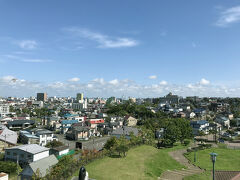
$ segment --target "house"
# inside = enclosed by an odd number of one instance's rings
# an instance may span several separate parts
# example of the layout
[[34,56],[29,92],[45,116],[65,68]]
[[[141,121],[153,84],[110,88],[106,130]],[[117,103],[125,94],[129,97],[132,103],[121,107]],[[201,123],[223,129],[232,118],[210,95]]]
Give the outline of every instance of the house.
[[82,126],[84,125],[81,123],[78,123],[74,124],[70,127],[66,133],[66,138],[73,140],[80,140],[82,139],[87,140],[91,135],[90,131],[90,127],[86,126]]
[[120,136],[125,136],[125,138],[129,139],[131,138],[130,136],[132,132],[134,134],[132,135],[138,136],[138,132],[139,133],[137,128],[130,127],[126,126],[123,126],[123,127],[115,129],[111,134],[111,136],[116,136],[114,137],[120,138]]
[[47,120],[47,124],[49,128],[52,128],[54,125],[54,123],[59,121],[59,117],[55,116],[51,117],[46,117],[45,119]]
[[21,130],[23,131],[19,131],[19,141],[24,144],[39,144],[39,140],[40,138],[35,135],[34,135],[27,131]]
[[204,133],[204,134],[208,134],[209,132],[209,122],[205,120],[200,120],[196,121],[191,121],[190,124],[193,130],[193,134],[196,135],[198,135],[200,131]]
[[40,177],[42,177],[46,176],[47,172],[49,172],[52,167],[58,163],[58,161],[54,154],[49,156],[44,158],[43,158],[40,160],[33,162],[26,166],[20,174],[21,180],[32,180],[32,176],[36,173],[39,173]]
[[8,121],[9,122],[14,120],[10,117],[4,116],[6,117],[0,117],[0,124],[7,125]]
[[54,154],[56,157],[63,156],[63,155],[67,155],[69,152],[69,147],[67,146],[59,146],[61,147],[57,147],[50,149],[50,155]]
[[137,119],[131,116],[126,116],[124,120],[125,123],[123,123],[127,126],[136,126],[137,124],[138,119],[137,121]]
[[22,129],[30,127],[35,124],[35,121],[31,120],[12,120],[14,121],[10,121],[7,123],[7,127],[10,129]]
[[33,134],[37,136],[38,138],[39,136],[39,145],[44,146],[48,143],[54,140],[57,140],[57,138],[55,137],[53,132],[45,129],[39,129],[35,128],[35,129],[30,130],[31,134]]
[[25,145],[16,146],[9,148],[5,149],[5,160],[16,161],[14,162],[19,161],[20,164],[24,164],[37,161],[44,158],[49,156],[49,148],[43,147],[36,144],[27,144]]
[[15,146],[17,143],[18,136],[16,132],[9,130],[6,126],[0,125],[0,152],[4,150],[4,149],[8,147]]
[[230,119],[227,117],[222,116],[218,116],[215,120],[216,122],[229,129],[230,125]]
[[197,115],[193,112],[188,112],[190,113],[186,113],[186,118],[192,119]]
[[0,104],[0,117],[5,117],[8,113],[9,115],[9,105],[5,104]]
[[8,180],[9,177],[8,174],[1,172],[0,175],[0,180]]
[[62,120],[61,123],[61,131],[64,135],[72,125],[78,123],[78,120]]

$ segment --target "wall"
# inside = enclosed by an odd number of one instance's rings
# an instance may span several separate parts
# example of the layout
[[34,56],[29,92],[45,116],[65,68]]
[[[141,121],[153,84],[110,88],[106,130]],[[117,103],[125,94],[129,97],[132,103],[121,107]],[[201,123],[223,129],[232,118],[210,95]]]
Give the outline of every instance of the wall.
[[45,151],[34,155],[33,160],[34,161],[36,161],[44,158],[49,156],[49,151]]

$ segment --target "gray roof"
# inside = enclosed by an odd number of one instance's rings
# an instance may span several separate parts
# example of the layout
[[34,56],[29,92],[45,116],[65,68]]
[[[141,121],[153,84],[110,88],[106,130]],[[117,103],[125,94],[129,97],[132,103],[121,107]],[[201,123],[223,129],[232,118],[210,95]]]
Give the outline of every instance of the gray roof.
[[51,155],[47,157],[37,161],[33,162],[29,164],[30,168],[34,171],[32,172],[36,172],[39,169],[41,177],[42,177],[46,176],[47,172],[47,170],[48,170],[53,166],[57,164],[58,162],[57,157],[56,159],[55,155]]
[[14,144],[13,145],[17,144],[17,142],[18,136],[16,132],[10,130],[6,127],[1,125],[0,130],[0,140],[5,142],[5,141],[10,144]]
[[49,149],[50,148],[43,147],[36,144],[25,144],[27,145],[22,145],[9,148],[5,149],[8,150],[17,149],[33,154],[37,154],[44,151],[48,151]]
[[130,134],[132,131],[135,136],[139,135],[138,134],[138,129],[136,128],[125,126],[123,126],[123,127],[115,129],[112,133],[112,135],[130,135]]

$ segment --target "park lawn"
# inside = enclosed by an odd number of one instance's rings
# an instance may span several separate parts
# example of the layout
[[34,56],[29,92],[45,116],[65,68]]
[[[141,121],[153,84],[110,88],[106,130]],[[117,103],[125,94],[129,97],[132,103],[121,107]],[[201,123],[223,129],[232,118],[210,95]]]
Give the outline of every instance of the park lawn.
[[[218,154],[217,159],[215,165],[215,169],[218,170],[230,170],[234,171],[234,170],[238,171],[240,166],[240,150],[227,149],[215,148],[211,148],[209,149],[201,150],[196,152],[197,161],[195,164],[200,167],[207,170],[212,170],[212,162],[210,158],[210,153],[213,152],[217,153]],[[194,158],[194,154],[193,152],[185,156],[194,164],[193,160]]]
[[185,168],[183,166],[169,156],[167,152],[183,148],[182,146],[176,146],[172,148],[166,149],[158,149],[151,146],[144,145],[130,149],[125,158],[116,158],[104,157],[106,158],[96,160],[86,166],[86,169],[89,174],[89,177],[94,179],[101,180],[107,180],[114,179],[123,180],[155,179],[161,175],[161,173],[167,170],[180,169]]
[[217,159],[215,165],[215,169],[218,170],[226,170],[239,171],[240,163],[240,150],[225,149],[219,148],[210,148],[212,149],[208,149],[197,151],[196,155],[197,159],[197,161],[196,163],[192,162],[194,161],[194,154],[193,152],[185,156],[194,164],[195,164],[200,167],[207,170],[205,173],[203,173],[196,175],[191,176],[184,178],[185,180],[204,179],[211,179],[212,162],[211,161],[209,153],[214,152],[218,154]]

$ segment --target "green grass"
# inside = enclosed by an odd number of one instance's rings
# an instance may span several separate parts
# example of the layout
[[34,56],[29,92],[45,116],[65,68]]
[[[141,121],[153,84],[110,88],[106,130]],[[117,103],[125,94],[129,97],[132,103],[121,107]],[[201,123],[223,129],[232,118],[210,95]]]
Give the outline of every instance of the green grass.
[[190,176],[184,178],[184,180],[211,180],[212,178],[212,176],[211,171],[207,171],[203,173]]
[[[210,157],[210,153],[213,152],[217,153],[218,154],[217,159],[215,165],[215,169],[218,170],[239,170],[240,164],[240,160],[239,162],[240,156],[240,150],[225,149],[219,148],[210,148],[212,149],[207,149],[199,151],[198,150],[196,154],[197,160],[196,165],[201,167],[202,168],[207,170],[211,170],[212,168],[212,163]],[[185,156],[188,158],[193,164],[194,154],[194,153],[193,152]]]
[[220,147],[218,148],[214,148],[198,151],[196,152],[197,162],[195,163],[193,162],[194,158],[194,154],[193,152],[185,156],[194,164],[195,164],[200,167],[207,170],[206,172],[201,174],[190,176],[185,178],[185,180],[192,180],[196,179],[203,180],[211,179],[212,162],[210,158],[210,153],[213,152],[217,153],[218,154],[217,159],[215,165],[215,169],[218,170],[227,170],[238,171],[240,166],[240,160],[239,162],[240,156],[240,150],[237,150],[227,149],[224,147]]
[[185,167],[181,165],[176,161],[169,156],[167,152],[183,148],[182,146],[176,146],[172,148],[166,149],[157,149],[151,146],[143,145],[138,147],[130,149],[125,158],[114,158],[106,157],[102,159],[97,160],[87,165],[86,168],[89,174],[89,177],[94,179],[101,180],[116,179],[120,180],[123,179],[123,180],[156,179],[161,175],[161,173],[167,170],[180,169]]

